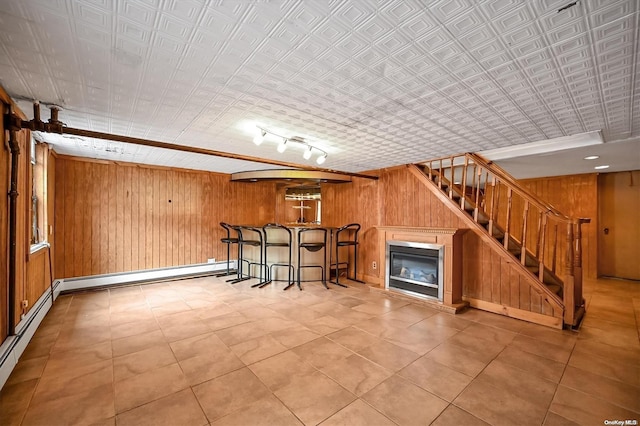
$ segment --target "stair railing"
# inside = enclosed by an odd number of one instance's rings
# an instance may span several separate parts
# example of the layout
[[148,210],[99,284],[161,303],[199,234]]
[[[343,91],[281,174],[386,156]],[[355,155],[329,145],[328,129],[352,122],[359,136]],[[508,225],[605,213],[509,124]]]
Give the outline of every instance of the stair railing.
[[[582,292],[582,224],[589,223],[590,219],[568,217],[524,188],[518,181],[497,165],[476,154],[466,153],[427,161],[417,164],[425,167],[429,178],[463,210],[468,212],[473,220],[483,226],[490,235],[502,240],[503,245],[539,282],[554,281],[562,288],[562,301],[565,308],[564,322],[573,325],[580,319],[577,314],[583,303]],[[565,239],[558,238],[558,232],[565,232]]]

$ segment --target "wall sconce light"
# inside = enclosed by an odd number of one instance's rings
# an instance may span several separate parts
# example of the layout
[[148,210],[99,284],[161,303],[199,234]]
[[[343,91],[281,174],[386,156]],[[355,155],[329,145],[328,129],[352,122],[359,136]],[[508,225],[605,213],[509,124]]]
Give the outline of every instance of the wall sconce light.
[[279,153],[283,153],[291,143],[292,143],[304,146],[303,158],[308,161],[313,155],[315,150],[318,152],[318,156],[315,162],[320,165],[326,161],[328,154],[327,152],[309,143],[303,138],[298,136],[286,137],[275,133],[271,131],[258,126],[257,127],[258,132],[253,139],[253,141],[256,145],[260,145],[264,140],[266,135],[269,134],[277,137],[281,139],[277,146],[277,150]]

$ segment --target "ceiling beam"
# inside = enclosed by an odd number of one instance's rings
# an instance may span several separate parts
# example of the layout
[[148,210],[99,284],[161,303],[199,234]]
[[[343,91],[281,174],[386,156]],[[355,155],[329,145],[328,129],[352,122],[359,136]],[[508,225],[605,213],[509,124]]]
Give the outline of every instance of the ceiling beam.
[[205,155],[279,166],[305,170],[326,172],[355,177],[377,180],[378,176],[359,173],[354,173],[309,166],[303,166],[299,164],[256,157],[196,147],[175,144],[147,139],[94,131],[76,128],[68,127],[58,120],[58,108],[51,108],[51,117],[47,123],[40,120],[39,104],[34,102],[34,119],[27,121],[14,114],[5,114],[5,124],[7,128],[26,129],[48,133],[68,134],[72,135],[121,142],[131,144]]

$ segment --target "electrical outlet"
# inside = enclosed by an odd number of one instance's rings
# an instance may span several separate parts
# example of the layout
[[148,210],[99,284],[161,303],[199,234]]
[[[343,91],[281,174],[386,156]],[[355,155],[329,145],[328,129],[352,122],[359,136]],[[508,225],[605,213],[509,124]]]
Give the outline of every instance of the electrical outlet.
[[377,269],[377,262],[375,261],[372,262],[372,267],[374,270]]
[[215,263],[216,259],[214,258],[209,258],[208,261],[208,263]]

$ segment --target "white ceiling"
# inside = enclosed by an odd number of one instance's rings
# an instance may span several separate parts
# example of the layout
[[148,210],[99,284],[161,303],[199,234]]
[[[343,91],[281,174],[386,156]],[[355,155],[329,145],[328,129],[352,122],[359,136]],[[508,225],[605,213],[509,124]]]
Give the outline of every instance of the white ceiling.
[[[304,164],[301,148],[276,153],[276,143],[267,141],[257,148],[252,142],[256,124],[283,135],[304,137],[330,154],[323,168],[355,172],[413,162],[461,152],[475,152],[602,129],[605,152],[610,144],[640,138],[639,30],[640,0],[582,0],[562,11],[573,0],[449,0],[435,1],[387,0],[273,0],[0,0],[0,82],[30,115],[30,99],[64,107],[59,118],[69,126]],[[51,141],[60,153],[227,172],[271,168],[264,165],[106,142],[61,138]],[[633,144],[625,157],[637,160],[631,168],[640,168],[640,154]]]

